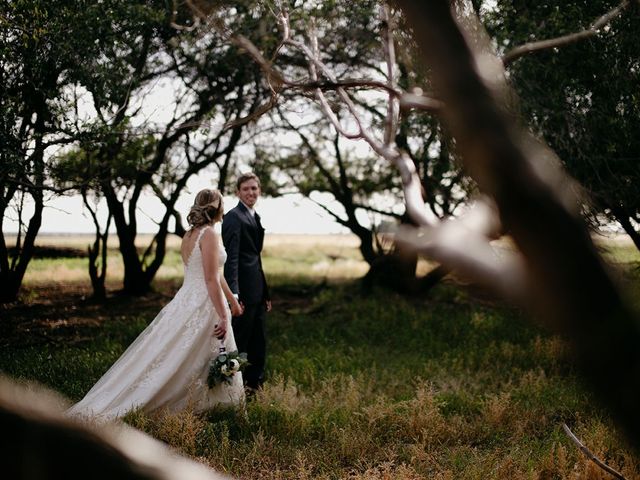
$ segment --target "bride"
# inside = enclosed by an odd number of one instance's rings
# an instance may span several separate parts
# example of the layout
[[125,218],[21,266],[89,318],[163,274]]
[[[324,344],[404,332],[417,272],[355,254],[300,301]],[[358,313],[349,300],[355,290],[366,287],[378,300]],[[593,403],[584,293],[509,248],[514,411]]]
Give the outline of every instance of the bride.
[[230,384],[221,384],[209,389],[207,383],[209,361],[217,354],[221,345],[228,351],[236,350],[236,345],[230,323],[230,311],[225,296],[234,315],[240,315],[243,309],[230,290],[219,270],[226,260],[226,253],[218,235],[213,228],[214,223],[221,221],[223,213],[222,194],[218,190],[204,189],[198,193],[187,217],[190,229],[182,239],[181,252],[184,268],[184,283],[175,296],[86,395],[81,401],[67,410],[67,415],[89,418],[100,421],[112,420],[123,416],[129,411],[140,408],[146,411],[164,409],[175,411],[192,408],[196,411],[203,411],[219,404],[236,405],[245,400],[241,372],[234,374]]

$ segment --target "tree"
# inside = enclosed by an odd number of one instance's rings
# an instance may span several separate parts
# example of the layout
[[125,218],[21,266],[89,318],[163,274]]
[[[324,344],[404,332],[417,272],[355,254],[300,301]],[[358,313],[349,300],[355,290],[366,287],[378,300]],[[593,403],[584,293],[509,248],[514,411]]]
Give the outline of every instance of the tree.
[[[297,191],[309,197],[314,192],[329,192],[341,206],[339,212],[321,204],[337,221],[358,236],[363,257],[371,266],[368,280],[394,278],[394,286],[406,286],[401,280],[420,288],[414,281],[417,258],[399,259],[392,243],[382,241],[378,234],[380,219],[396,222],[410,221],[402,208],[400,186],[391,166],[374,151],[385,142],[394,142],[409,155],[419,173],[424,189],[426,205],[434,216],[441,218],[453,214],[464,201],[471,186],[463,176],[437,119],[416,115],[408,109],[398,110],[397,97],[399,91],[410,91],[424,79],[424,74],[414,60],[412,42],[396,16],[380,17],[381,1],[359,2],[357,9],[350,2],[320,2],[314,10],[297,5],[276,14],[283,38],[267,62],[255,47],[242,40],[238,41],[263,67],[274,92],[274,103],[280,106],[267,120],[285,131],[296,133],[297,142],[288,149],[293,153],[278,154],[278,148],[260,145],[255,167],[276,179],[272,193]],[[344,145],[363,138],[371,148],[367,154],[350,151]],[[311,109],[300,96],[314,92],[320,106]],[[445,273],[439,268],[420,285],[428,288]],[[361,213],[375,214],[370,226],[361,221]],[[301,123],[295,112],[305,110],[305,120]],[[395,44],[399,44],[402,55],[395,56]],[[414,101],[425,101],[421,94],[415,94]]]
[[[640,5],[636,2],[590,1],[582,0],[529,3],[510,0],[500,0],[494,8],[482,17],[499,45],[509,47],[515,44],[556,37],[571,32],[594,33],[587,40],[552,50],[546,50],[509,62],[508,69],[511,80],[521,99],[523,115],[535,133],[546,140],[558,154],[569,173],[579,181],[584,189],[586,212],[592,223],[617,222],[640,249],[640,232],[638,228],[640,217],[640,139],[636,132],[640,131],[640,53],[636,42],[640,28]],[[611,10],[616,15],[598,28],[589,27],[594,21]]]
[[[464,29],[465,22],[455,18],[448,1],[432,0],[420,4],[403,0],[398,2],[414,27],[414,33],[427,65],[432,66],[434,82],[446,106],[445,114],[469,173],[477,180],[479,188],[492,199],[464,223],[436,227],[425,224],[416,211],[416,218],[427,231],[411,233],[413,245],[458,268],[461,273],[477,280],[530,309],[551,328],[568,336],[574,349],[579,367],[636,443],[640,438],[640,418],[636,406],[640,361],[637,347],[640,337],[638,318],[624,302],[607,272],[575,208],[576,200],[568,186],[570,182],[547,162],[554,155],[516,123],[506,107],[510,96],[499,60],[490,55],[491,48],[478,25]],[[519,256],[496,260],[488,240],[502,228],[511,233]],[[409,177],[402,177],[407,188],[411,188]]]
[[[285,120],[287,132],[295,132],[298,138],[296,143],[290,146],[259,144],[253,168],[265,178],[273,178],[267,185],[266,193],[278,196],[287,193],[300,193],[313,201],[331,215],[337,223],[347,228],[359,238],[362,257],[370,265],[387,252],[376,232],[378,226],[374,216],[379,216],[385,219],[399,219],[401,214],[388,207],[384,209],[376,206],[373,200],[375,194],[390,198],[391,207],[398,204],[398,183],[387,164],[374,156],[359,154],[348,148],[320,117],[306,125],[295,127]],[[316,193],[330,193],[340,206],[338,209],[315,200],[312,196]],[[371,226],[367,225],[360,216],[360,212],[370,214]]]
[[[527,308],[554,330],[569,336],[582,371],[637,443],[640,436],[640,420],[634,400],[637,396],[640,367],[637,345],[640,341],[640,329],[638,319],[621,297],[607,271],[577,211],[572,181],[559,170],[555,153],[537,140],[515,119],[512,93],[506,85],[503,66],[519,52],[537,51],[561,46],[590,37],[593,33],[564,37],[548,42],[527,44],[507,52],[502,58],[495,57],[490,39],[471,13],[478,10],[479,1],[470,10],[464,2],[451,3],[447,0],[416,2],[397,0],[404,13],[439,96],[439,108],[468,174],[476,181],[481,193],[473,208],[461,218],[439,223],[425,215],[420,180],[411,157],[392,142],[395,121],[393,102],[389,102],[384,142],[377,141],[363,127],[353,101],[346,91],[347,85],[339,82],[321,59],[313,41],[312,48],[301,47],[312,64],[310,71],[315,97],[338,132],[349,138],[362,138],[381,156],[397,167],[402,182],[407,210],[418,227],[399,230],[398,240],[408,247],[426,255]],[[356,133],[350,133],[334,114],[323,93],[317,72],[324,74],[357,123]],[[399,102],[426,110],[434,106],[431,98],[416,99],[396,89],[390,80],[386,85],[378,84]],[[490,241],[506,231],[513,237],[515,252],[497,253]],[[246,47],[269,76],[289,85],[251,46]],[[603,17],[604,25],[630,5],[626,0]],[[392,42],[387,41],[386,64],[393,65]]]
[[[76,104],[69,96],[69,88],[87,74],[86,58],[99,58],[104,55],[116,31],[121,35],[128,35],[127,24],[118,23],[116,18],[136,19],[135,7],[128,2],[115,0],[97,3],[88,1],[72,2],[65,1],[47,2],[34,0],[22,2],[4,2],[0,17],[3,29],[0,39],[0,80],[4,87],[0,99],[0,134],[3,147],[0,153],[0,214],[0,303],[16,300],[27,267],[33,255],[34,243],[42,222],[42,217],[47,195],[62,192],[48,180],[51,165],[50,158],[56,149],[74,142],[82,135],[77,123],[71,121]],[[12,208],[16,211],[19,228],[14,249],[7,245],[4,222]],[[34,209],[31,218],[25,221],[29,205]]]
[[[88,59],[95,64],[93,74],[84,79],[84,86],[91,96],[95,113],[93,128],[100,133],[79,144],[79,149],[63,158],[58,165],[61,181],[77,176],[92,185],[92,191],[105,199],[118,236],[124,267],[124,292],[136,295],[147,292],[155,275],[162,264],[166,251],[166,241],[172,220],[175,234],[181,235],[184,231],[180,214],[175,209],[175,205],[192,177],[210,167],[215,167],[219,189],[225,189],[234,151],[240,140],[244,123],[227,128],[227,123],[251,113],[261,102],[260,77],[254,64],[229,47],[223,34],[216,31],[203,32],[193,26],[176,28],[176,21],[189,22],[191,18],[186,10],[177,18],[165,10],[153,10],[155,16],[140,24],[138,35],[120,38],[106,58]],[[157,220],[158,229],[149,245],[139,252],[137,247],[139,202],[145,192],[155,194],[165,208]],[[172,113],[168,119],[141,118],[139,113],[148,89],[161,80],[170,83],[174,93],[171,103]],[[228,17],[237,30],[251,32],[261,16],[253,6],[235,7]]]

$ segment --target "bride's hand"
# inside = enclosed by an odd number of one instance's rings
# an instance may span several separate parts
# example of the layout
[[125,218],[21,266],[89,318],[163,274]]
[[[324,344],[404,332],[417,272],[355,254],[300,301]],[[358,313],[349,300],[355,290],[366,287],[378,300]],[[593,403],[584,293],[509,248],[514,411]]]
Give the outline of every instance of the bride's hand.
[[224,339],[226,335],[227,331],[227,321],[226,319],[219,322],[219,323],[214,326],[213,334],[216,338],[220,339]]

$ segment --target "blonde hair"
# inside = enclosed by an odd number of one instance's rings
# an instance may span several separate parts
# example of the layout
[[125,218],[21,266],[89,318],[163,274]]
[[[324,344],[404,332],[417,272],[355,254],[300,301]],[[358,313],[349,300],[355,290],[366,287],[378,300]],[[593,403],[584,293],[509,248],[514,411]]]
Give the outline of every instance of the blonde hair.
[[221,221],[224,212],[223,201],[223,197],[219,190],[209,189],[202,189],[196,196],[193,204],[187,216],[187,221],[191,229],[206,225],[211,225],[217,221]]

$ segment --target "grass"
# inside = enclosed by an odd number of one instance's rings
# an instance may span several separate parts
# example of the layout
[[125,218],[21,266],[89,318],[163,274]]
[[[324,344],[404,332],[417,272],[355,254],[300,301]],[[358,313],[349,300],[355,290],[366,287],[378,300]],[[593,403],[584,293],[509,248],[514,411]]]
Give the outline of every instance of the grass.
[[[501,304],[478,299],[454,284],[441,284],[426,298],[408,298],[380,290],[365,295],[355,280],[363,267],[352,240],[334,241],[289,238],[266,244],[264,263],[274,291],[274,310],[269,318],[268,381],[264,390],[242,411],[220,409],[201,417],[190,412],[149,414],[133,411],[126,421],[214,468],[246,479],[366,479],[607,478],[582,457],[560,428],[566,421],[594,453],[630,478],[640,478],[638,459],[573,369],[567,342],[535,327],[519,311]],[[43,260],[28,281],[30,310],[13,307],[14,331],[0,358],[0,370],[15,377],[39,381],[77,401],[156,314],[177,286],[179,261],[174,250],[157,283],[158,293],[139,300],[111,297],[106,307],[81,301],[83,293],[75,259]],[[608,244],[607,257],[626,268],[621,276],[634,300],[640,296],[636,266],[640,257],[630,245]],[[58,293],[51,299],[51,284]]]

